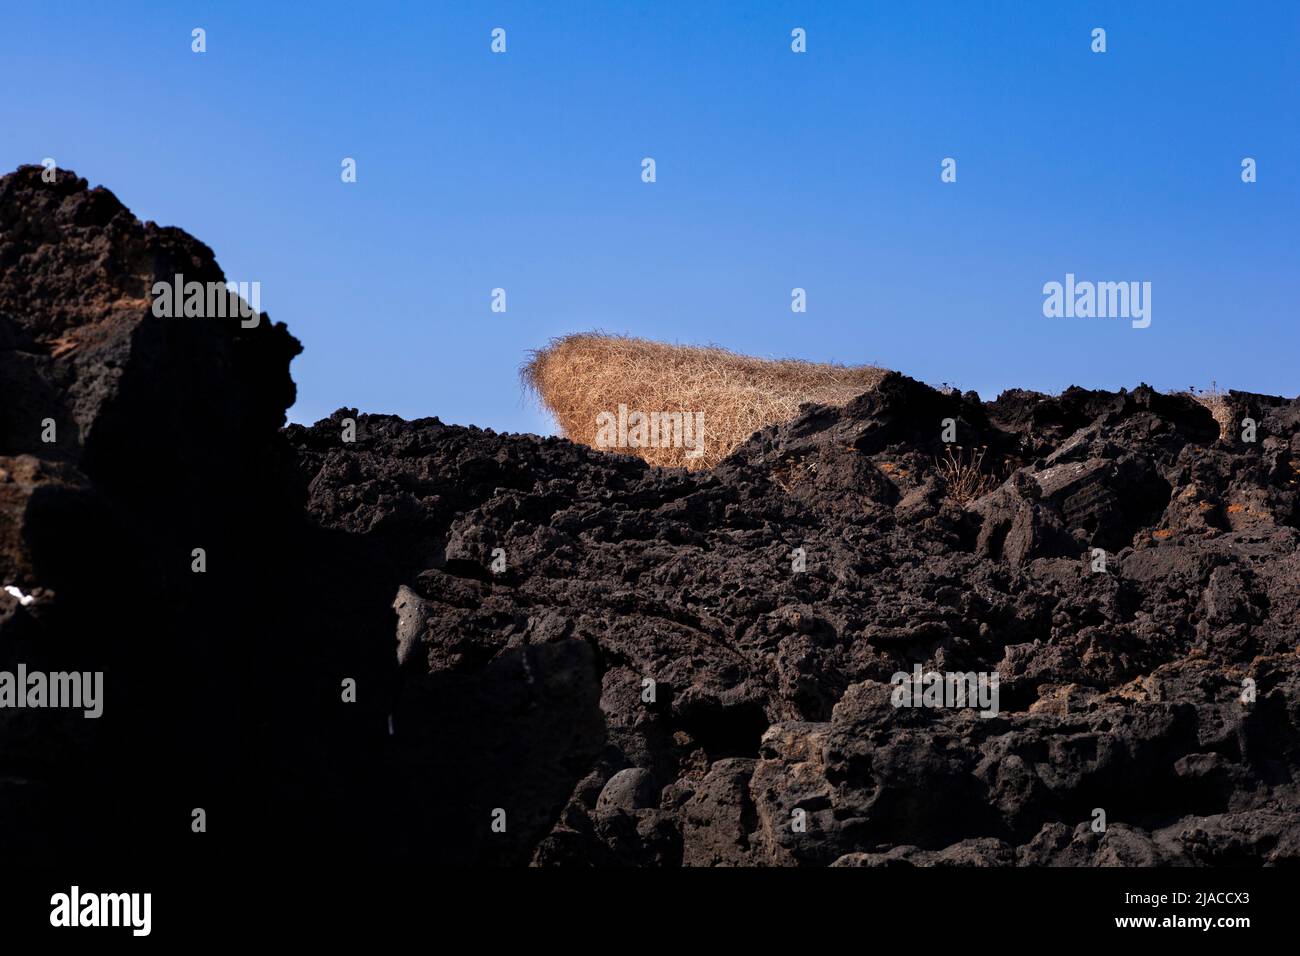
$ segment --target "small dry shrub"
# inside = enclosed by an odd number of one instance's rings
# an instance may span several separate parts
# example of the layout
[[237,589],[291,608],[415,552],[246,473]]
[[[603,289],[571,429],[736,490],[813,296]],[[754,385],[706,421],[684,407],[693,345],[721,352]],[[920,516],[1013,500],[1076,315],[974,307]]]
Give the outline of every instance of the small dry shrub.
[[1228,403],[1227,392],[1219,389],[1216,382],[1213,380],[1209,389],[1199,389],[1192,385],[1186,393],[1209,410],[1220,427],[1220,436],[1226,438],[1233,434],[1235,427],[1232,410]]
[[973,449],[968,458],[961,446],[956,446],[956,455],[951,446],[947,449],[945,457],[935,459],[936,466],[945,484],[948,497],[963,507],[995,489],[999,483],[997,478],[983,470],[987,446]]

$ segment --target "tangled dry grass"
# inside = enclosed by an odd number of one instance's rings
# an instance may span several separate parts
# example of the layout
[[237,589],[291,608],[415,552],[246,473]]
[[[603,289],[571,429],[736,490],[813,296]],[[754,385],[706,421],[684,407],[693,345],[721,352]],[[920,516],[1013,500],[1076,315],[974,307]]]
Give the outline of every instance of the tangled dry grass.
[[958,504],[964,507],[997,487],[999,481],[994,475],[983,472],[986,446],[972,450],[969,456],[958,446],[956,456],[950,447],[944,458],[936,458],[935,463],[946,487],[947,496]]
[[1208,389],[1201,389],[1194,386],[1190,387],[1187,393],[1209,410],[1219,425],[1221,437],[1230,438],[1234,430],[1234,424],[1233,412],[1227,400],[1227,392],[1218,388],[1217,382],[1212,382]]
[[566,438],[598,448],[599,415],[618,417],[621,404],[629,415],[661,413],[703,414],[704,436],[702,451],[692,456],[685,447],[613,447],[607,450],[640,456],[655,466],[683,466],[693,470],[712,467],[761,427],[793,418],[802,403],[842,405],[878,383],[887,370],[872,366],[849,367],[796,360],[768,360],[741,355],[719,347],[691,347],[602,333],[580,333],[559,338],[534,353],[520,374],[553,415]]

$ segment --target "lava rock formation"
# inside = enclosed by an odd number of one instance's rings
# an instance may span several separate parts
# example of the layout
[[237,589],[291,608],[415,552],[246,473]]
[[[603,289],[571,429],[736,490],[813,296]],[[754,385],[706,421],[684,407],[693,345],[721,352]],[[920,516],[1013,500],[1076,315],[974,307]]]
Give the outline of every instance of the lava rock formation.
[[[283,425],[297,343],[280,324],[153,317],[147,293],[155,280],[223,278],[210,250],[182,232],[139,223],[111,194],[62,171],[53,185],[30,166],[0,180],[0,577],[37,599],[27,606],[0,591],[0,665],[105,671],[105,716],[0,710],[0,850],[19,857],[50,852],[190,861],[250,852],[393,863],[537,865],[1256,865],[1300,862],[1300,400],[1229,392],[1232,420],[1254,419],[1258,440],[1244,443],[1192,398],[1153,391],[1006,392],[994,401],[935,390],[896,373],[844,407],[806,406],[795,419],[756,434],[713,471],[662,470],[568,442],[341,410],[313,426]],[[895,707],[893,674],[923,671],[997,673],[999,709]],[[982,449],[985,493],[960,502],[941,466],[948,418],[964,450]],[[204,808],[212,841],[191,831],[192,809]],[[193,572],[193,548],[205,549],[207,571]],[[40,440],[50,418],[58,441]]]

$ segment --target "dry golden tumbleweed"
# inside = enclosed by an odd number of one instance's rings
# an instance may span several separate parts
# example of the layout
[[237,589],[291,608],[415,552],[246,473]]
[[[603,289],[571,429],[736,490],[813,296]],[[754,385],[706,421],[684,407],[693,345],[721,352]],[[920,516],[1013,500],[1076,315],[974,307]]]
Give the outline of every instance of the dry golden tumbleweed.
[[533,355],[521,371],[522,378],[554,416],[563,435],[573,441],[619,453],[638,455],[655,466],[684,466],[692,470],[713,467],[760,428],[793,418],[803,403],[842,405],[877,385],[887,370],[872,366],[849,367],[796,360],[768,360],[742,355],[717,347],[690,347],[602,333],[581,333],[558,338]]

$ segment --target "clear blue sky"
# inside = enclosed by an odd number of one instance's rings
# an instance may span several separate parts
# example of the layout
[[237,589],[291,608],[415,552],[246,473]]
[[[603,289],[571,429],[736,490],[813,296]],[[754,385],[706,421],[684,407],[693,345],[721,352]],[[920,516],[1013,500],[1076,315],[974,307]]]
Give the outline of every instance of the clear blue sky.
[[[1223,385],[1292,396],[1300,392],[1297,297],[1300,209],[1300,4],[1292,2],[673,2],[266,3],[9,3],[0,37],[0,167],[51,158],[115,192],[141,218],[182,227],[213,247],[229,278],[262,282],[262,306],[306,344],[292,369],[300,394],[290,418],[310,422],[341,406],[513,430],[550,431],[549,419],[521,395],[516,373],[527,351],[562,333],[597,328],[680,342],[715,343],[753,354],[883,364],[932,383],[949,382],[991,397],[1004,387]],[[1151,281],[1153,324],[1140,331],[1121,320],[1044,318],[1042,286],[1070,272],[1082,279]],[[808,313],[790,312],[790,289],[807,288]],[[507,54],[489,52],[491,28],[507,29]],[[358,183],[340,182],[342,157],[357,158]],[[508,313],[490,312],[490,289],[507,289]],[[808,53],[790,52],[791,28],[807,29]],[[940,183],[942,158],[958,159],[958,182]],[[190,30],[205,27],[209,52],[192,54]],[[1258,160],[1258,183],[1240,182],[1244,156]],[[641,182],[642,157],[657,159],[658,182]],[[1090,52],[1090,31],[1107,29],[1107,53]]]

